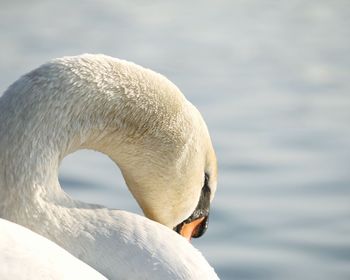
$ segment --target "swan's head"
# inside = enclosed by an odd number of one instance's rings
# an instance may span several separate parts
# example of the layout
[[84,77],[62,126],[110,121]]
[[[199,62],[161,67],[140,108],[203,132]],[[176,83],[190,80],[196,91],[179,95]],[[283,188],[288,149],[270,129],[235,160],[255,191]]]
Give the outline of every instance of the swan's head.
[[187,112],[183,112],[186,122],[181,121],[181,126],[173,127],[171,132],[159,126],[155,135],[143,134],[142,140],[127,144],[128,150],[125,156],[125,164],[121,160],[119,165],[129,188],[141,207],[146,216],[175,230],[186,238],[199,237],[207,230],[210,205],[215,193],[217,184],[217,165],[216,158],[208,131],[200,114],[191,104],[186,101]]
[[124,177],[129,188],[143,210],[144,214],[149,218],[165,225],[173,229],[188,239],[199,237],[203,235],[208,226],[208,221],[210,205],[215,193],[217,184],[217,166],[216,157],[208,134],[204,122],[198,127],[194,127],[192,133],[188,134],[188,140],[180,143],[172,143],[173,147],[168,143],[163,147],[161,142],[155,141],[152,146],[144,150],[134,149],[139,154],[133,159],[135,160],[132,164],[125,168],[121,167]]

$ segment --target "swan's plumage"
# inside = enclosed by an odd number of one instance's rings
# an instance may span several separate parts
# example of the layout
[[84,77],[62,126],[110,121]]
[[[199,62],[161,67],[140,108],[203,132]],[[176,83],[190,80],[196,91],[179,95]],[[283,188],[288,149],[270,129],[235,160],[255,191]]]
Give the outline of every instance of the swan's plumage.
[[0,279],[5,280],[26,280],[31,279],[40,280],[83,279],[106,280],[106,278],[86,264],[76,258],[53,242],[19,225],[0,218]]
[[[216,190],[216,159],[206,126],[199,112],[185,98],[175,85],[159,74],[128,62],[101,55],[83,55],[53,60],[23,76],[8,89],[0,100],[0,217],[16,222],[50,239],[109,278],[116,279],[216,279],[216,274],[199,252],[180,236],[170,229],[191,215],[196,207],[204,181],[204,174],[210,175],[211,200]],[[57,178],[57,171],[63,156],[82,148],[95,149],[108,155],[120,168],[128,186],[147,217],[167,226],[163,226],[144,217],[129,213],[110,209],[73,200],[62,191]]]

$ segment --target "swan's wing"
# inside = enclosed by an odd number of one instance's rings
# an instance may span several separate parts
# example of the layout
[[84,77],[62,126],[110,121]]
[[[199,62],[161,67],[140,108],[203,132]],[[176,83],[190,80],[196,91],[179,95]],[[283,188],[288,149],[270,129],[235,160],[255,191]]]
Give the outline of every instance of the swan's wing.
[[50,279],[54,280],[63,279],[106,279],[106,278],[86,264],[74,257],[69,253],[51,241],[21,226],[0,218],[0,279],[7,280],[18,279],[16,280],[33,279],[39,280]]
[[[170,229],[160,224],[141,216],[125,211],[102,210],[95,209],[93,212],[95,216],[84,219],[93,227],[87,230],[88,234],[78,238],[75,247],[77,247],[79,242],[84,242],[80,245],[85,246],[84,252],[71,252],[75,255],[79,255],[82,260],[103,273],[110,279],[131,279],[135,280],[146,279],[158,280],[162,279],[173,280],[208,280],[219,279],[214,270],[208,263],[201,253],[184,238]],[[89,235],[89,239],[84,238]]]
[[[158,280],[162,279],[173,280],[214,280],[218,279],[214,270],[208,263],[199,251],[192,246],[187,240],[168,228],[144,217],[123,211],[100,210],[93,209],[94,217],[89,216],[82,232],[73,238],[69,238],[72,243],[67,248],[73,255],[47,239],[21,226],[0,218],[0,280],[16,279],[21,280],[35,279],[39,280],[48,279],[107,279],[90,267],[93,267],[110,279],[121,279],[136,280],[147,279]],[[62,240],[66,239],[70,232],[60,235]],[[83,262],[72,256],[78,256]]]

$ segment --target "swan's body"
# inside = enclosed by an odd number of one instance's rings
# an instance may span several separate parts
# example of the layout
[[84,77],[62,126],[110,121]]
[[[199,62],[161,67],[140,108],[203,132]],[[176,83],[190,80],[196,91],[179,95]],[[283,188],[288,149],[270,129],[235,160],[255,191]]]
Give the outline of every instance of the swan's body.
[[[197,250],[192,247],[187,241],[170,229],[189,217],[196,207],[204,182],[204,174],[210,174],[211,200],[216,188],[216,160],[207,129],[199,113],[184,97],[174,85],[162,76],[131,63],[100,55],[85,55],[54,60],[25,75],[11,86],[0,100],[0,216],[26,227],[53,241],[109,278],[116,279],[216,279],[216,274]],[[60,162],[68,154],[82,148],[91,148],[109,155],[119,166],[129,188],[147,217],[165,225],[161,225],[146,218],[133,214],[75,201],[63,192],[58,182],[57,173]]]
[[0,218],[0,279],[5,280],[26,280],[30,279],[41,280],[82,279],[106,280],[106,278],[86,264],[79,260],[63,249],[51,241],[19,225]]

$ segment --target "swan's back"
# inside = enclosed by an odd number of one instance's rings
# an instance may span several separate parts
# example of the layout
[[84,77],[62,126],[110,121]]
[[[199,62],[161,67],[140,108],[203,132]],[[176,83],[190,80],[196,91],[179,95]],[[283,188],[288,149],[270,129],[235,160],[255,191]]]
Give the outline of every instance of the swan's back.
[[21,226],[0,218],[0,279],[5,280],[10,280],[14,279],[19,280],[30,279],[43,280],[52,279],[50,280],[69,279],[106,279],[106,278],[86,264],[74,257],[69,253],[51,241]]
[[[87,255],[83,257],[92,267],[101,266],[98,270],[106,272],[107,277],[113,279],[148,279],[159,280],[163,279],[182,280],[192,280],[201,279],[214,280],[218,278],[214,270],[208,263],[201,253],[184,238],[172,230],[160,224],[141,216],[124,211],[114,210],[108,212],[104,209],[99,210],[95,209],[95,215],[94,227],[106,220],[106,216],[110,217],[111,221],[108,226],[102,227],[95,227],[94,230],[89,230],[89,238],[102,249],[90,256]],[[85,245],[90,244],[89,240],[84,240]],[[98,261],[99,264],[94,265],[94,261]],[[108,255],[114,258],[107,258]],[[99,218],[100,214],[103,220]],[[81,241],[84,237],[78,239]]]

